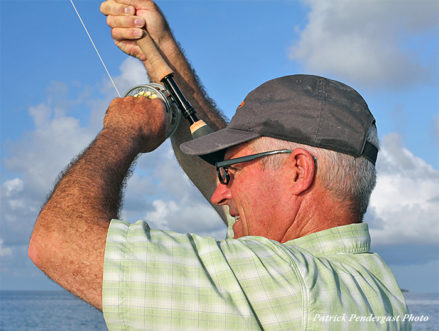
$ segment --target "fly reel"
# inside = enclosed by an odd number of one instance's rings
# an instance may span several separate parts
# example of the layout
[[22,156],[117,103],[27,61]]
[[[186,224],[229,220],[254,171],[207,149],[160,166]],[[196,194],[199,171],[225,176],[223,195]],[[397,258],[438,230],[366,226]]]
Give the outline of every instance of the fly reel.
[[171,94],[163,85],[155,83],[149,83],[147,84],[139,85],[132,88],[125,94],[125,96],[144,97],[151,99],[160,98],[164,102],[166,111],[170,116],[170,125],[168,130],[167,137],[171,137],[175,132],[180,122],[182,114],[177,104],[173,98]]

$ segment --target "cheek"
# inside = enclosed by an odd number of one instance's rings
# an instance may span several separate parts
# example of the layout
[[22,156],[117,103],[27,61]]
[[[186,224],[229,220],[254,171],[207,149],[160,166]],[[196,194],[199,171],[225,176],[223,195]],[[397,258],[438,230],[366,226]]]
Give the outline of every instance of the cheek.
[[262,229],[266,227],[266,224],[270,222],[269,217],[273,208],[266,203],[266,199],[261,198],[261,194],[252,194],[260,191],[251,191],[247,192],[241,192],[243,193],[239,200],[236,201],[237,205],[237,210],[242,218],[233,225],[235,237],[249,235],[263,235]]
[[235,223],[233,227],[235,238],[247,235],[263,235],[268,225],[272,223],[273,210],[277,200],[276,194],[279,193],[275,190],[276,186],[272,179],[266,177],[260,169],[256,167],[248,167],[234,178],[233,184],[231,188],[231,192],[233,209],[241,215],[241,220]]
[[279,212],[284,206],[283,196],[279,187],[272,182],[265,182],[265,183],[254,189],[251,195],[248,196],[246,212],[248,217],[251,218],[253,228],[257,228],[260,230],[269,228],[276,220],[279,216]]

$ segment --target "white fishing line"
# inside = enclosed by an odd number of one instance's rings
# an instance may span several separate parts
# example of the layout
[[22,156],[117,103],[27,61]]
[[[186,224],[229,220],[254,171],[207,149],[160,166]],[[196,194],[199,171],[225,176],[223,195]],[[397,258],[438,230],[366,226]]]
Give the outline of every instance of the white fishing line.
[[118,90],[116,85],[112,78],[97,48],[82,19],[72,0],[70,0],[70,2],[74,9],[86,33],[96,52],[111,82],[119,97],[121,97],[121,95]]

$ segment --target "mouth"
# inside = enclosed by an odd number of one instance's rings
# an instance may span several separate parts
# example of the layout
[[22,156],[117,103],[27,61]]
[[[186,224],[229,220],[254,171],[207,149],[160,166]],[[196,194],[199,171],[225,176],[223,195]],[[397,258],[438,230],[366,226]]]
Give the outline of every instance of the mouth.
[[243,236],[243,228],[242,230],[243,224],[241,218],[242,217],[238,214],[231,215],[233,214],[230,215],[233,216],[235,221],[234,222],[232,228],[233,228],[234,238],[235,239],[239,238]]
[[236,224],[240,222],[241,221],[241,217],[239,213],[234,212],[230,212],[230,216],[234,218],[234,220],[233,224]]
[[237,220],[241,219],[240,218],[240,215],[237,213],[230,212],[230,215]]
[[234,224],[236,224],[240,222],[241,222],[241,216],[238,214],[233,214],[235,215],[231,215],[235,220]]

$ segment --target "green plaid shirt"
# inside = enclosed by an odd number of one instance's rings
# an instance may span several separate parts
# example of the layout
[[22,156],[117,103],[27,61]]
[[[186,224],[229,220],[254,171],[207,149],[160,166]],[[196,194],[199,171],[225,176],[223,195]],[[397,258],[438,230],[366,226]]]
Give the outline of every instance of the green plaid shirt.
[[367,224],[355,224],[332,228],[281,244],[263,237],[250,236],[237,239],[217,240],[192,234],[182,234],[169,231],[151,230],[145,222],[139,221],[134,224],[113,220],[108,233],[105,256],[103,287],[103,306],[104,316],[109,330],[283,330],[410,330],[405,301],[391,271],[378,255],[369,252],[370,240]]

